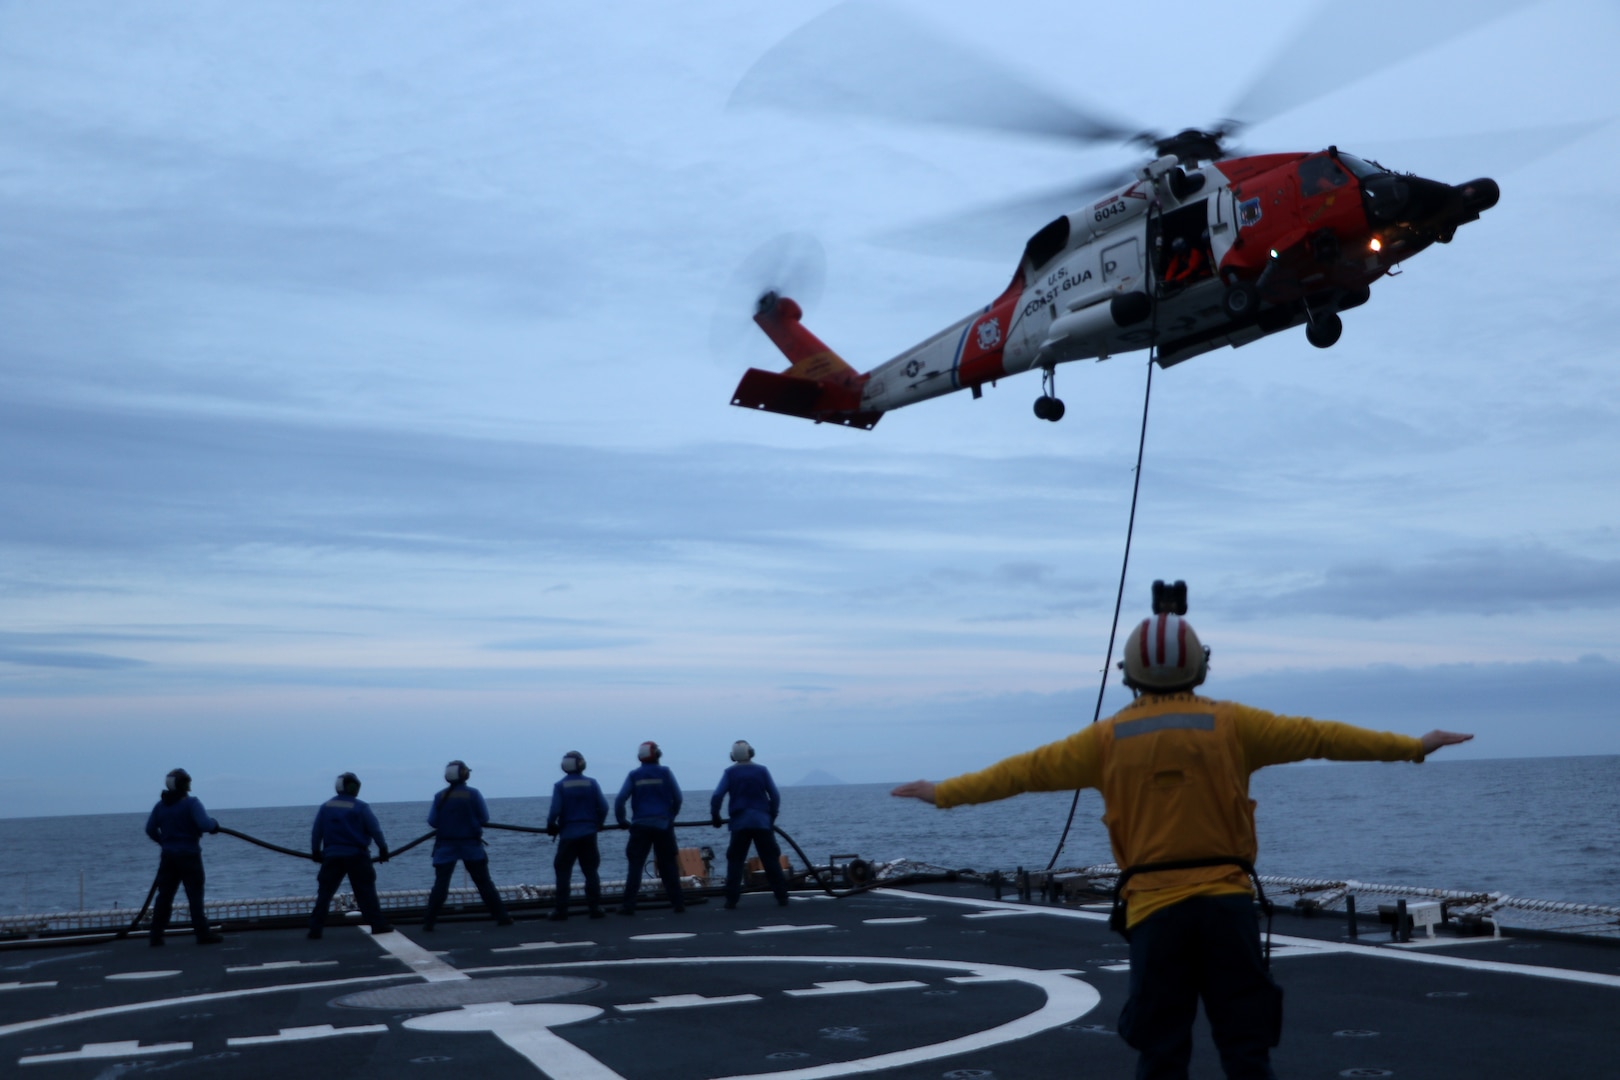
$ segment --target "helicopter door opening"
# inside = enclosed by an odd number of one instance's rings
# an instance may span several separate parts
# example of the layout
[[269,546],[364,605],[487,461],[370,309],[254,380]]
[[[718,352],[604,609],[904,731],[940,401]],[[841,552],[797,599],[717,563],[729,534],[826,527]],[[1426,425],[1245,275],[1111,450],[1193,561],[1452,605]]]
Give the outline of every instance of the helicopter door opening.
[[1159,223],[1158,270],[1161,283],[1167,291],[1174,291],[1212,277],[1215,270],[1209,226],[1209,200],[1204,199],[1165,213]]

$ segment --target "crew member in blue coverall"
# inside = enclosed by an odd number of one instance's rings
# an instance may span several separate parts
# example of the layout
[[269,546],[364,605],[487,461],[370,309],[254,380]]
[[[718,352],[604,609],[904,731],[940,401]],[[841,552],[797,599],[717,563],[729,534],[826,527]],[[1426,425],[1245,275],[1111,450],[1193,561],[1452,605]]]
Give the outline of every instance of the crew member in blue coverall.
[[482,827],[490,821],[487,806],[480,792],[466,784],[471,771],[460,759],[447,763],[444,775],[449,786],[435,797],[426,822],[437,831],[431,860],[436,875],[422,929],[431,932],[447,897],[456,861],[462,862],[498,926],[510,926],[513,922],[489,874],[487,857],[482,840]]
[[[673,825],[682,805],[682,793],[670,769],[659,764],[662,752],[654,741],[640,744],[637,755],[642,764],[628,774],[615,802],[615,817],[620,826],[628,826],[629,834],[626,851],[628,866],[623,905],[619,914],[633,915],[646,857],[650,849],[675,914],[684,912],[678,869],[678,852]],[[625,810],[627,800],[631,803],[632,817],[627,821]]]
[[380,862],[389,861],[388,847],[377,819],[367,803],[357,798],[362,784],[353,772],[344,772],[335,781],[336,796],[323,804],[318,811],[312,829],[311,852],[321,863],[317,880],[318,890],[307,937],[321,939],[332,899],[346,875],[349,879],[356,902],[371,928],[372,935],[390,933],[394,930],[382,913],[375,886],[376,874],[369,855],[369,845],[373,839],[377,844]]
[[191,913],[192,925],[198,944],[217,944],[224,938],[210,931],[204,907],[205,877],[200,848],[201,833],[218,833],[219,824],[208,815],[200,801],[190,794],[191,777],[182,767],[166,774],[164,789],[145,826],[146,834],[162,848],[156,882],[156,902],[149,937],[150,946],[162,946],[177,889],[183,885]]
[[585,880],[585,891],[590,918],[599,918],[605,915],[600,905],[599,855],[597,833],[605,823],[609,807],[597,782],[584,774],[586,763],[580,751],[568,751],[561,760],[561,767],[566,775],[554,785],[546,827],[548,834],[560,838],[553,865],[556,875],[556,909],[549,919],[563,921],[568,915],[572,868],[577,860]]
[[729,753],[733,764],[726,769],[711,798],[710,806],[713,825],[717,828],[725,824],[720,813],[722,800],[729,794],[731,840],[727,852],[727,869],[725,887],[725,909],[735,909],[738,904],[747,856],[751,843],[757,851],[778,905],[785,906],[789,903],[787,884],[780,865],[780,849],[774,838],[773,827],[780,808],[780,796],[767,767],[753,763],[754,750],[746,740],[737,740]]

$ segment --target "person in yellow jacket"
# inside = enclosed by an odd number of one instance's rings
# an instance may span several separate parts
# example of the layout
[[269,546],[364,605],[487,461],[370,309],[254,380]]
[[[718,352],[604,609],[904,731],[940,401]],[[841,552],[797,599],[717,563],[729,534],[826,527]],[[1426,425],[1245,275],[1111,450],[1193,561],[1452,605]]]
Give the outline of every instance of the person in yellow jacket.
[[937,783],[921,780],[896,787],[892,795],[920,799],[942,808],[1002,799],[1024,792],[1095,788],[1101,790],[1113,856],[1122,870],[1121,891],[1131,964],[1129,997],[1118,1024],[1121,1036],[1140,1053],[1137,1080],[1187,1077],[1198,999],[1202,997],[1226,1077],[1273,1079],[1268,1053],[1281,1039],[1281,993],[1266,968],[1248,873],[1258,852],[1248,776],[1264,766],[1313,758],[1420,762],[1433,751],[1473,737],[1437,730],[1418,738],[1374,731],[1341,723],[1278,715],[1193,694],[1207,674],[1207,653],[1180,611],[1162,610],[1155,588],[1155,615],[1136,626],[1125,647],[1124,681],[1138,696],[1119,713],[1063,739],[985,769]]

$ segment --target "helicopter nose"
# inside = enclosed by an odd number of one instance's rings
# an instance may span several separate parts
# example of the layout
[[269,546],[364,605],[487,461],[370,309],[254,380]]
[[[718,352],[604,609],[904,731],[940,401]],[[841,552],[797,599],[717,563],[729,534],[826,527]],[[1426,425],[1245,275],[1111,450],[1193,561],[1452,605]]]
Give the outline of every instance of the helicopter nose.
[[1453,189],[1462,197],[1464,206],[1472,213],[1477,214],[1494,207],[1499,200],[1500,194],[1499,186],[1493,179],[1481,178],[1457,186]]

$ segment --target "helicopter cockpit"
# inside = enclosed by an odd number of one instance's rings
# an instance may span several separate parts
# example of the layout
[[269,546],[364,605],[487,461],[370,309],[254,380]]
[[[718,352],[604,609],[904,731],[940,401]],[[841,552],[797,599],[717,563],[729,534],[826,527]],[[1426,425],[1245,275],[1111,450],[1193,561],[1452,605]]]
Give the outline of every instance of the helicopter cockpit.
[[1350,177],[1330,153],[1322,153],[1303,158],[1298,167],[1298,177],[1301,191],[1306,197],[1331,192],[1350,183]]
[[1349,170],[1358,180],[1365,180],[1371,177],[1386,173],[1389,171],[1376,163],[1367,161],[1353,155],[1347,154],[1335,150],[1332,151],[1339,163]]

